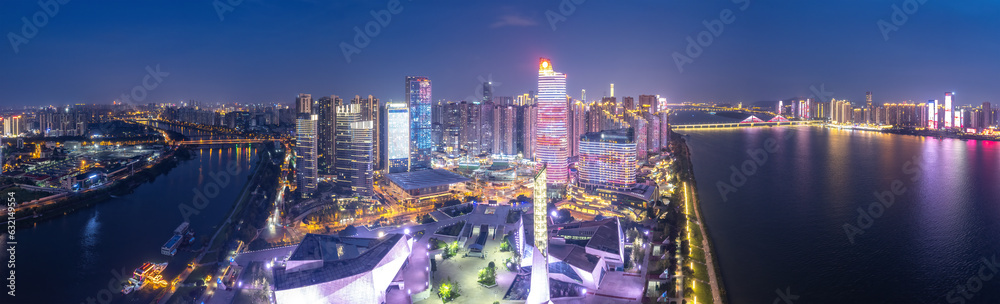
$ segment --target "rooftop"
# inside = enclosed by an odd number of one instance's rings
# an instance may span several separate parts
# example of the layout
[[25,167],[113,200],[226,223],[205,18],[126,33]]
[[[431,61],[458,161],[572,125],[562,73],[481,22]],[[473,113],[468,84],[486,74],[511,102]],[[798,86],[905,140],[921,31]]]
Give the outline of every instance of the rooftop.
[[333,248],[338,240],[357,241],[368,240],[372,246],[355,256],[350,258],[345,257],[334,260],[326,259],[321,267],[297,271],[288,272],[284,267],[277,267],[273,270],[275,285],[275,290],[286,290],[333,281],[371,271],[384,259],[388,256],[400,241],[407,241],[403,234],[388,235],[382,239],[340,238],[341,237],[309,234],[303,241],[306,247],[296,249],[292,256],[292,259],[305,257],[310,258],[320,256],[327,258],[328,249]]
[[444,169],[435,169],[433,170],[427,170],[388,174],[387,177],[391,182],[406,190],[411,190],[459,183],[471,180],[463,176]]
[[625,128],[623,129],[616,129],[597,132],[591,132],[581,135],[581,141],[615,143],[626,144],[635,143],[634,128]]

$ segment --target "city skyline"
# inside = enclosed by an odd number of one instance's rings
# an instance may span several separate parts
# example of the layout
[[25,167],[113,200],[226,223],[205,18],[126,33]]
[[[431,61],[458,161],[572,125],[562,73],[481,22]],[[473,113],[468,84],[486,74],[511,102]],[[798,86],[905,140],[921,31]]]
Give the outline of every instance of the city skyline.
[[[885,40],[877,21],[892,19],[894,2],[784,3],[778,10],[773,3],[754,3],[741,10],[741,3],[640,3],[638,10],[597,2],[583,2],[561,20],[548,12],[560,13],[559,3],[471,4],[457,1],[420,6],[403,0],[400,11],[347,63],[339,45],[353,42],[356,31],[373,20],[372,11],[387,10],[385,3],[357,2],[276,6],[271,3],[246,2],[220,14],[210,4],[180,4],[160,9],[155,3],[124,3],[113,9],[66,3],[26,44],[9,43],[0,57],[0,63],[9,68],[0,73],[0,105],[50,105],[108,103],[140,84],[148,66],[168,75],[141,102],[176,102],[185,101],[257,103],[284,102],[299,92],[346,96],[373,94],[386,101],[404,99],[396,87],[399,77],[416,74],[436,79],[435,100],[465,100],[479,90],[483,79],[497,81],[494,96],[511,96],[534,87],[524,76],[531,75],[535,57],[558,58],[565,73],[576,79],[567,89],[570,93],[588,89],[592,96],[610,95],[609,85],[616,82],[616,96],[659,94],[673,102],[754,102],[815,94],[810,87],[823,85],[839,99],[863,101],[865,92],[874,90],[876,102],[921,101],[945,91],[956,91],[956,105],[995,102],[1000,90],[988,83],[997,73],[975,62],[989,60],[1000,45],[974,38],[983,33],[966,31],[945,21],[958,19],[993,30],[1000,5],[981,0],[972,5],[926,2]],[[735,19],[680,72],[671,54],[685,54],[689,36],[694,38],[725,9],[735,12]],[[0,16],[0,29],[21,36],[22,19],[42,10],[36,3],[12,3]],[[454,45],[414,62],[405,56],[393,56],[400,42],[423,48],[439,45]],[[147,34],[149,29],[177,25],[170,17],[180,15],[190,19],[188,24],[157,35]],[[454,29],[456,24],[469,25],[451,35],[426,39],[412,39],[440,29]],[[433,10],[454,15],[454,21],[432,22],[423,13]],[[308,47],[289,50],[288,45],[315,38],[323,37]],[[109,26],[121,30],[113,36],[99,34]],[[808,42],[780,40],[781,36],[801,36]],[[290,35],[276,35],[274,27],[260,25],[274,23]],[[478,35],[494,37],[483,42],[462,38]],[[593,52],[579,53],[573,50],[596,45]],[[635,25],[612,22],[623,18],[636,21]],[[872,50],[863,54],[851,51],[859,47]],[[76,45],[71,51],[51,45]],[[106,44],[117,46],[109,49],[93,47]],[[663,29],[661,34],[652,35],[651,29]],[[278,48],[293,56],[277,55]],[[730,67],[735,73],[719,73]],[[329,68],[341,72],[322,73]]]

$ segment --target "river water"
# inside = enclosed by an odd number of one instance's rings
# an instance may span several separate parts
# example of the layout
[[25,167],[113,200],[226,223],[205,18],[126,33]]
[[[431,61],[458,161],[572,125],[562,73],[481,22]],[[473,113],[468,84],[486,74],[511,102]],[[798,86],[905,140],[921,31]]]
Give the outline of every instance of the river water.
[[[191,228],[200,236],[211,237],[218,225],[228,214],[240,191],[257,165],[257,144],[250,147],[244,144],[197,149],[195,159],[181,161],[178,166],[135,189],[133,193],[98,203],[91,207],[17,230],[17,298],[4,297],[3,303],[88,303],[88,298],[93,298],[97,304],[108,295],[113,295],[113,302],[142,302],[143,294],[119,295],[120,286],[107,292],[109,281],[115,280],[114,272],[121,273],[124,269],[128,275],[144,262],[172,262],[163,275],[169,280],[182,270],[193,254],[180,251],[174,258],[160,254],[160,248],[172,235],[174,230],[184,219],[179,208],[182,204],[194,207],[203,206],[198,213],[190,216]],[[218,193],[205,204],[194,205],[195,191],[212,192],[218,187]],[[226,186],[222,177],[230,166],[234,162],[239,174],[230,175],[230,180]],[[213,180],[212,175],[219,177],[219,181]]]
[[1000,303],[1000,272],[987,264],[1000,256],[1000,142],[970,141],[831,129],[815,126],[678,131],[688,137],[705,222],[714,245],[730,303]]

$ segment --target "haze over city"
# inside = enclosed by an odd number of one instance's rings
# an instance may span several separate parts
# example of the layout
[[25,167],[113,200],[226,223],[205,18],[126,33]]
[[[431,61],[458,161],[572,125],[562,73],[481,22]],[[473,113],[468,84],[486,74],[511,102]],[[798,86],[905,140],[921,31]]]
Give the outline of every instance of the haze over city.
[[[10,46],[0,58],[0,104],[35,106],[110,102],[135,85],[147,65],[160,65],[171,77],[146,99],[152,102],[184,101],[258,103],[285,102],[300,91],[321,95],[375,95],[386,100],[402,100],[398,78],[416,73],[436,79],[435,100],[462,100],[473,95],[481,77],[499,82],[498,93],[509,95],[529,90],[536,57],[557,58],[571,81],[566,89],[575,97],[584,88],[594,96],[608,95],[608,83],[617,83],[619,95],[659,94],[674,102],[749,102],[810,96],[810,86],[822,84],[839,98],[861,100],[871,90],[881,102],[926,101],[945,91],[957,92],[957,104],[977,104],[1000,95],[1000,90],[992,82],[1000,72],[988,64],[1000,49],[997,41],[983,38],[998,35],[1000,6],[985,0],[967,2],[927,1],[885,40],[877,20],[891,21],[895,2],[853,0],[832,2],[750,1],[745,11],[737,1],[638,1],[627,4],[603,1],[582,1],[564,20],[546,15],[547,11],[560,13],[560,1],[469,2],[465,1],[400,1],[401,10],[348,64],[339,43],[353,43],[358,28],[373,20],[370,11],[387,9],[385,3],[357,1],[245,1],[220,15],[210,2],[112,1],[100,5],[69,2],[26,44],[19,45],[17,54]],[[685,51],[688,36],[694,37],[724,9],[734,9],[735,20],[680,73],[671,54]],[[0,29],[20,35],[22,20],[41,10],[35,1],[9,1],[0,14]]]

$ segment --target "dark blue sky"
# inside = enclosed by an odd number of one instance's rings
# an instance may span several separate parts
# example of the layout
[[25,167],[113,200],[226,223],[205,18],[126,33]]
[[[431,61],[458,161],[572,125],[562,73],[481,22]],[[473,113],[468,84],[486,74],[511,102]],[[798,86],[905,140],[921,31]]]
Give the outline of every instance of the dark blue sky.
[[[876,23],[881,19],[890,23],[894,4],[902,7],[905,1],[859,0],[825,1],[751,1],[745,12],[734,1],[585,1],[552,30],[545,11],[559,12],[560,1],[457,1],[401,0],[402,10],[347,64],[338,44],[353,42],[355,29],[373,20],[370,10],[384,10],[390,1],[307,1],[245,0],[221,19],[210,1],[72,1],[66,4],[15,54],[8,33],[22,35],[22,17],[30,18],[43,9],[34,1],[0,1],[0,28],[7,38],[0,52],[0,105],[55,105],[79,103],[108,103],[141,84],[148,65],[170,73],[141,103],[195,99],[204,102],[292,102],[296,93],[349,96],[371,94],[384,100],[402,100],[404,75],[425,75],[433,80],[435,100],[461,100],[476,94],[480,77],[498,82],[497,95],[513,95],[535,89],[538,57],[550,57],[556,70],[568,74],[568,93],[578,98],[581,89],[588,89],[588,100],[605,95],[611,82],[616,83],[616,97],[658,93],[673,102],[690,101],[728,102],[774,100],[811,95],[810,86],[822,86],[835,97],[863,101],[865,91],[872,90],[878,102],[941,100],[945,91],[957,91],[956,104],[1000,103],[1000,18],[1000,2],[984,0],[956,1],[927,1],[885,40]],[[732,9],[735,20],[680,73],[670,54],[685,52],[686,38],[706,29],[701,21],[717,19],[723,9]]]

